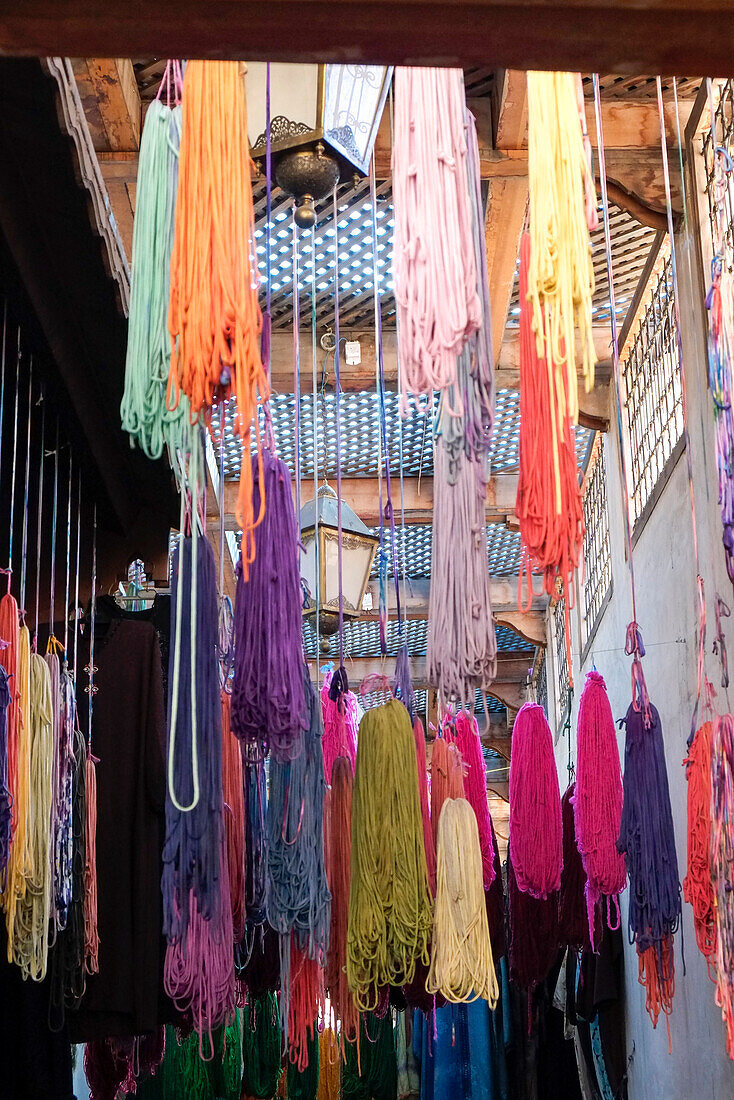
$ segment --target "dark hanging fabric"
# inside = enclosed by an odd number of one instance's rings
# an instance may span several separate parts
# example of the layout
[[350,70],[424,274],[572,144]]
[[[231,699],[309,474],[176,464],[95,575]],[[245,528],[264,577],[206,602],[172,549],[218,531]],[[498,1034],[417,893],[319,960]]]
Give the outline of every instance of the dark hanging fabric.
[[643,711],[635,710],[631,703],[626,716],[625,763],[623,780],[624,798],[618,850],[625,855],[629,884],[628,928],[640,954],[654,944],[660,950],[665,937],[677,931],[681,913],[681,892],[661,722],[656,708],[650,704],[651,722],[649,728],[645,726]]
[[435,996],[427,992],[426,985],[430,965],[423,963],[420,959],[416,959],[415,972],[412,982],[402,987],[407,1006],[421,1011],[426,1015],[430,1014],[434,1008],[439,1008],[446,1004],[446,1000],[439,992]]
[[607,1075],[615,1097],[623,1098],[626,1094],[627,1066],[624,1009],[624,960],[623,935],[620,929],[610,930],[605,923],[602,932],[597,955],[588,950],[582,954],[576,1001],[578,1016],[588,1021],[598,1019],[602,1051]]
[[[99,761],[96,766],[98,795],[97,842],[99,973],[87,977],[85,994],[78,1011],[68,1013],[69,1032],[74,1042],[152,1032],[161,1024],[175,1019],[173,1007],[163,993],[162,979],[165,944],[162,937],[161,858],[164,834],[165,769],[164,762],[165,724],[160,649],[150,612],[128,612],[104,597],[99,602],[105,613],[98,616],[95,637],[95,686],[92,749]],[[82,640],[81,667],[88,662],[88,631]],[[78,708],[82,730],[86,737],[87,707]]]
[[581,1090],[574,1042],[572,1036],[566,1036],[564,1012],[554,1005],[554,995],[564,957],[559,953],[544,981],[539,984],[534,997],[535,1018],[538,1035],[537,1062],[538,1100],[583,1100]]
[[435,1023],[416,1012],[414,1017],[413,1050],[420,1067],[420,1100],[505,1100],[509,1095],[501,1001],[495,1011],[491,1012],[486,1001],[481,999],[469,1004],[447,1005],[436,1012]]
[[524,990],[531,990],[546,978],[558,955],[558,893],[553,893],[547,899],[541,900],[519,890],[512,865],[510,849],[508,849],[507,868],[508,876],[507,889],[508,895],[509,953],[510,979]]
[[278,934],[265,922],[249,931],[245,941],[235,947],[236,964],[239,968],[239,975],[249,993],[255,997],[280,988],[280,951]]
[[66,1028],[53,1032],[49,1026],[50,977],[40,983],[23,981],[19,967],[7,962],[7,940],[4,920],[0,919],[0,1098],[7,1100],[73,1100],[71,1048]]
[[561,800],[563,836],[563,866],[559,899],[559,946],[590,947],[588,923],[585,895],[586,878],[581,857],[576,843],[575,822],[573,800],[575,792],[575,783],[571,783]]

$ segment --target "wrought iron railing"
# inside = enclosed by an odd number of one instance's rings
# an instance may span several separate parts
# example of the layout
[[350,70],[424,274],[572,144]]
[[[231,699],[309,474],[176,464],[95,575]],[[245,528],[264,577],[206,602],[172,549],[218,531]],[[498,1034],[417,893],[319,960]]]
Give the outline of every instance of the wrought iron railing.
[[557,704],[557,722],[558,728],[565,721],[571,701],[571,686],[570,673],[567,654],[566,629],[566,603],[565,598],[560,598],[553,607],[553,631],[555,646],[555,680]]
[[583,504],[585,530],[583,552],[584,560],[583,607],[584,643],[588,640],[597,623],[612,582],[611,547],[607,498],[606,468],[603,442],[598,438],[587,473]]
[[629,343],[622,367],[625,396],[625,415],[629,441],[630,471],[630,494],[633,526],[640,519],[683,433],[682,399],[674,311],[674,294],[671,264],[668,256],[654,280],[646,308]]

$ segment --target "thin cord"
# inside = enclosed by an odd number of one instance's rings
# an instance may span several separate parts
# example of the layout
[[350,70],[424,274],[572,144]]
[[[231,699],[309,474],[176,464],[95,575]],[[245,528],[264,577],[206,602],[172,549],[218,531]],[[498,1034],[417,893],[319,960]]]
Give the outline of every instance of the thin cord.
[[37,527],[36,566],[35,591],[35,621],[34,646],[37,650],[37,645],[39,618],[41,563],[42,524],[43,514],[44,480],[45,450],[45,435],[46,403],[41,394],[41,432],[38,489]]
[[77,680],[77,672],[78,640],[79,628],[78,619],[79,599],[80,577],[80,547],[81,525],[81,489],[82,485],[80,468],[78,472],[77,518],[76,555],[75,586],[74,636],[74,649],[73,674],[75,693],[76,696]]
[[295,506],[297,519],[300,526],[301,496],[301,427],[300,422],[301,400],[300,369],[300,334],[299,330],[300,318],[299,293],[299,237],[294,208],[292,219],[292,269],[293,291],[293,346],[294,368],[294,451],[295,493],[296,497]]
[[54,474],[52,520],[51,559],[50,602],[49,647],[53,648],[53,640],[55,636],[55,589],[57,518],[58,514],[58,484],[59,462],[59,422],[57,416],[54,457]]
[[337,188],[335,184],[333,191],[334,260],[334,276],[335,296],[334,300],[335,320],[335,338],[334,361],[336,393],[336,440],[337,486],[338,544],[337,554],[339,606],[339,642],[340,668],[344,663],[344,636],[343,589],[342,532],[341,451],[341,407],[339,309],[340,299],[339,264],[338,219]]
[[29,369],[27,430],[24,493],[23,527],[22,536],[22,553],[20,595],[21,618],[25,622],[25,605],[27,570],[28,527],[29,509],[30,453],[32,422],[33,363],[33,358],[31,354]]
[[97,505],[95,501],[93,516],[92,567],[92,582],[90,628],[90,650],[89,663],[86,669],[89,681],[87,689],[88,695],[88,756],[92,756],[93,696],[97,689],[94,683],[94,675],[97,670],[94,664],[94,656],[96,617],[97,552]]
[[70,576],[71,560],[71,511],[73,460],[71,450],[69,448],[69,466],[67,512],[66,562],[66,570],[64,626],[64,665],[68,668],[68,643],[69,621]]
[[314,498],[315,577],[315,619],[317,652],[316,669],[316,678],[317,690],[320,690],[320,672],[318,654],[320,619],[320,550],[318,500],[319,465],[318,460],[318,413],[317,342],[315,232],[315,227],[311,229],[311,330],[312,352],[312,431]]
[[7,299],[4,300],[3,318],[2,346],[0,356],[0,470],[2,463],[2,446],[4,415],[5,391],[6,342],[7,324]]
[[11,476],[12,481],[9,536],[8,591],[10,590],[10,584],[12,576],[14,519],[15,509],[15,497],[16,475],[18,432],[18,410],[20,363],[20,347],[21,331],[19,325],[17,337],[16,372],[16,380],[14,412],[13,458]]

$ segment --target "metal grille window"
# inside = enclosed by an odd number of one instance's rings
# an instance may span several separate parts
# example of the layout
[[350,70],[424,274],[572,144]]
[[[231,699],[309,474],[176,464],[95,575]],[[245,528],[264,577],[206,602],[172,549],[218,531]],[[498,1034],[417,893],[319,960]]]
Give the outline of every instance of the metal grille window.
[[611,586],[612,575],[609,521],[607,499],[605,458],[603,444],[598,439],[587,474],[583,504],[585,530],[583,551],[584,557],[584,621],[585,641],[589,637],[597,622],[603,607],[605,598]]
[[683,428],[682,401],[674,313],[674,295],[670,260],[668,257],[654,282],[650,298],[636,333],[632,339],[622,369],[625,391],[625,410],[630,450],[632,521],[636,524],[650,500],[666,465],[682,436]]
[[564,722],[570,705],[571,692],[570,675],[567,656],[566,635],[565,599],[561,598],[555,604],[553,608],[553,629],[555,645],[555,662],[558,709],[558,726]]
[[[705,187],[708,203],[709,221],[713,249],[717,249],[717,241],[723,237],[728,255],[727,259],[731,264],[734,247],[734,198],[730,177],[728,187],[721,193],[715,184],[714,175],[714,160],[711,129],[706,129],[702,139],[702,152],[705,171]],[[726,80],[719,85],[720,98],[714,113],[714,132],[717,146],[729,150],[734,142],[734,81]],[[717,233],[717,221],[720,227]]]
[[547,653],[544,651],[537,674],[536,687],[536,694],[537,702],[543,709],[548,718],[548,691],[547,668]]

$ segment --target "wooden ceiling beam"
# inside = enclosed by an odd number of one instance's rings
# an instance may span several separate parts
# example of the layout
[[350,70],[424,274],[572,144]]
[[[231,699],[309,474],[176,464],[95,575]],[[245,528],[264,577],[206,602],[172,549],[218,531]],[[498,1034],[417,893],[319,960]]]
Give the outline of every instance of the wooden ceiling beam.
[[[500,652],[497,664],[497,677],[487,692],[494,697],[512,700],[514,706],[521,707],[528,669],[533,662],[529,654],[521,657],[511,653],[505,656]],[[344,661],[351,688],[355,689],[367,678],[374,675],[389,675],[393,671],[394,657],[369,656],[349,658]],[[410,657],[410,668],[411,682],[416,690],[425,689],[431,686],[427,678],[426,657]],[[324,663],[325,658],[321,656],[318,660],[310,659],[308,663],[311,676],[314,680],[319,666]]]
[[298,62],[330,61],[405,64],[474,65],[616,73],[634,69],[647,73],[727,73],[731,66],[731,43],[734,39],[734,5],[728,0],[568,0],[342,0],[272,0],[266,5],[257,0],[164,0],[154,5],[117,5],[112,11],[107,0],[25,0],[5,7],[0,19],[0,54],[32,56],[152,56],[242,58]]
[[[494,576],[490,578],[490,597],[493,610],[496,618],[517,610],[519,581],[517,574],[507,576]],[[400,579],[401,608],[406,609],[409,617],[414,613],[427,618],[429,601],[430,581],[427,577]],[[529,603],[534,613],[542,614],[549,600],[545,594],[529,593],[526,580],[519,582],[524,607]],[[395,612],[397,607],[396,592],[393,581],[389,578],[387,596],[389,613]],[[368,583],[367,590],[372,596],[373,608],[377,608],[379,600],[379,584],[375,579]]]

